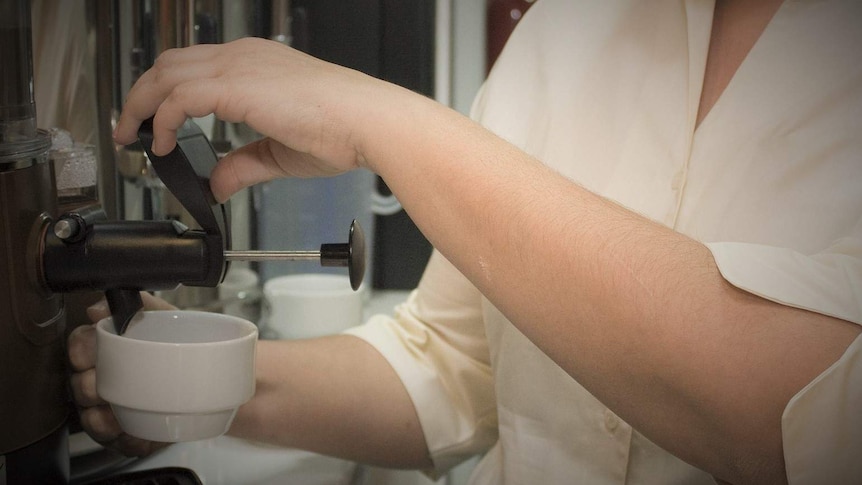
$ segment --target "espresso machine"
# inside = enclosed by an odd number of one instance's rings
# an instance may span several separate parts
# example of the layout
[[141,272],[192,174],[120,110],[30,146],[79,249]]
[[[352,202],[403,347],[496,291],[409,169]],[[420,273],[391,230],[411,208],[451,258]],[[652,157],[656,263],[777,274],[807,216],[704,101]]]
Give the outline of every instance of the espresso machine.
[[0,3],[0,161],[0,223],[3,235],[0,247],[0,378],[0,413],[3,428],[0,434],[0,483],[62,483],[70,473],[67,446],[67,374],[64,351],[65,316],[62,296],[51,292],[38,283],[38,254],[41,235],[51,219],[57,216],[58,207],[54,174],[47,157],[51,142],[48,132],[37,129],[32,89],[31,24],[29,5],[26,1]]
[[144,122],[139,132],[140,143],[122,150],[139,156],[191,217],[191,223],[178,220],[120,220],[99,200],[78,200],[74,204],[60,203],[55,168],[50,156],[51,135],[37,126],[33,87],[30,4],[28,0],[5,0],[0,3],[0,214],[0,393],[0,485],[24,483],[69,483],[70,475],[68,444],[70,409],[65,343],[67,316],[70,312],[68,295],[84,291],[105,294],[120,334],[133,314],[141,309],[140,292],[175,288],[179,285],[191,287],[215,287],[221,282],[231,261],[282,260],[318,260],[322,265],[347,266],[354,290],[361,284],[364,272],[365,250],[362,229],[352,224],[346,244],[324,244],[315,251],[235,251],[231,249],[230,205],[216,203],[209,189],[208,178],[219,154],[201,130],[190,121],[179,131],[177,148],[165,157],[156,157],[148,150],[152,139],[151,122]]

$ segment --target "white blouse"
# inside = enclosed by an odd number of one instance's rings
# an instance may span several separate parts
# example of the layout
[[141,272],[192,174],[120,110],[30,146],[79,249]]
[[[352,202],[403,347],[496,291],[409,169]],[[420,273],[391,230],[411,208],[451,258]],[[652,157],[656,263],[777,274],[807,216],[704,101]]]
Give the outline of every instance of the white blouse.
[[[862,1],[786,0],[704,121],[695,129],[714,6],[712,0],[690,0],[670,2],[541,0],[523,17],[474,104],[474,117],[494,132],[584,186],[708,245],[724,277],[733,285],[773,301],[862,324],[862,30]],[[472,454],[487,452],[471,477],[472,484],[675,484],[714,483],[712,478],[662,450],[623,422],[533,345],[441,255],[435,252],[419,286],[392,317],[380,315],[348,332],[369,341],[387,358],[404,383],[416,407],[435,466],[439,474]],[[862,336],[849,347],[841,359],[790,400],[783,417],[783,438],[788,477],[793,484],[862,483]]]

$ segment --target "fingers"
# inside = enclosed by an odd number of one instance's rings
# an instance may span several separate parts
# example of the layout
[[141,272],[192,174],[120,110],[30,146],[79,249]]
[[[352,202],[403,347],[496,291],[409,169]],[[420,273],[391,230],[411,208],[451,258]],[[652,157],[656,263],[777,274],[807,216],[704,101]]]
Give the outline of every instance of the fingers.
[[86,309],[86,313],[89,319],[94,323],[99,321],[110,316],[110,310],[108,305],[106,299],[103,298],[98,301],[90,306]]
[[133,456],[140,457],[149,455],[159,449],[166,447],[170,443],[154,442],[131,436],[123,432],[114,414],[108,404],[79,409],[79,420],[84,431],[94,440],[105,446],[116,450],[127,456]]
[[242,122],[244,113],[238,105],[230,102],[231,91],[227,90],[227,84],[219,79],[201,79],[177,85],[157,108],[153,125],[153,142],[152,151],[157,155],[165,155],[172,150],[176,142],[176,132],[188,118],[197,118],[215,114],[218,119],[229,122]]
[[[97,353],[97,333],[95,325],[81,325],[73,330],[69,335],[67,345],[70,364],[74,372],[83,373],[94,369],[96,365]],[[147,292],[140,292],[145,310],[175,310],[176,307],[162,299]],[[82,386],[81,395],[91,400],[95,395],[95,373],[86,377],[73,375],[73,387],[76,383]],[[106,301],[103,299],[87,308],[88,317],[94,321],[98,321],[111,315]],[[92,386],[92,393],[90,393],[90,386]]]
[[73,374],[70,379],[74,401],[80,407],[89,407],[107,404],[98,394],[96,386],[96,373],[95,368]]
[[123,432],[118,422],[109,405],[103,405],[93,406],[79,409],[79,416],[81,424],[85,431],[96,441],[102,443],[108,443],[117,439]]
[[286,147],[266,138],[242,147],[230,153],[219,161],[211,174],[210,181],[211,189],[215,198],[220,202],[224,202],[233,194],[246,187],[262,182],[275,179],[286,175],[279,167],[273,151],[275,145],[279,145],[285,154],[289,151]]
[[[214,45],[199,45],[186,48],[168,50],[159,55],[154,65],[139,78],[130,91],[114,133],[115,142],[128,145],[137,139],[137,131],[142,121],[156,114],[164,101],[174,95],[180,86],[180,94],[184,91],[202,93],[200,87],[194,87],[198,82],[216,77],[219,72],[218,64],[211,61],[218,52]],[[166,119],[171,125],[160,126],[157,122],[158,131],[154,133],[155,138],[153,150],[156,154],[163,155],[167,153],[174,147],[176,130],[185,120],[185,116],[177,123],[173,120],[177,116],[168,116]],[[203,116],[212,112],[199,105],[190,107],[189,111],[197,112],[206,111],[199,115],[189,112],[188,116]],[[181,96],[180,99],[187,101],[198,100],[197,96]]]
[[96,358],[96,340],[95,327],[91,325],[86,325],[76,328],[70,335],[68,345],[69,358],[74,372],[70,378],[70,383],[74,400],[77,406],[81,408],[82,424],[84,413],[91,422],[89,433],[91,429],[94,434],[101,437],[110,436],[116,432],[119,426],[114,427],[108,418],[102,415],[106,412],[110,413],[110,409],[106,405],[105,401],[100,398],[96,390],[96,374],[95,370]]
[[231,106],[221,102],[225,96],[223,84],[211,79],[201,79],[172,85],[170,90],[162,94],[150,96],[137,96],[124,107],[114,135],[116,142],[126,144],[133,142],[138,138],[137,131],[142,121],[154,115],[152,152],[161,156],[168,154],[176,144],[176,132],[189,117],[202,117],[214,113],[223,121],[241,121],[241,116],[219,108],[221,106]]
[[142,301],[144,310],[177,310],[177,307],[169,303],[163,299],[153,295],[147,292],[141,292]]
[[94,325],[84,325],[78,327],[71,332],[68,341],[68,351],[70,364],[74,372],[70,378],[70,383],[74,400],[79,407],[87,407],[101,405],[106,403],[98,395],[96,388],[96,373],[95,368],[97,355],[96,348],[96,331]]
[[[69,361],[74,372],[69,379],[73,398],[78,408],[81,426],[94,440],[106,446],[117,450],[127,456],[145,456],[169,444],[153,442],[133,437],[123,432],[111,408],[97,393],[97,374],[96,370],[97,348],[96,325],[84,325],[76,328],[69,334],[68,345]],[[167,310],[175,308],[164,300],[142,291],[143,307],[148,310]],[[107,303],[103,299],[87,309],[88,316],[96,321],[110,315]]]
[[169,443],[154,442],[134,437],[123,432],[114,414],[108,405],[102,405],[81,409],[79,413],[80,422],[85,432],[94,440],[107,447],[115,449],[125,455],[141,457],[146,456],[159,449],[165,447]]
[[159,449],[166,447],[170,443],[154,442],[131,436],[123,432],[114,414],[108,404],[80,409],[79,414],[80,423],[85,432],[94,440],[105,446],[116,450],[127,456],[133,456],[140,457],[149,455]]
[[[67,345],[70,364],[74,372],[70,378],[73,395],[74,399],[78,406],[85,407],[100,405],[106,403],[98,395],[96,390],[97,334],[95,325],[83,325],[76,328],[70,333]],[[145,310],[169,310],[176,308],[165,301],[146,292],[141,292]],[[88,316],[97,321],[110,315],[106,301],[102,300],[87,309]]]
[[311,58],[276,42],[247,38],[220,45],[200,45],[166,51],[159,56],[155,64],[138,79],[128,94],[114,133],[114,140],[120,144],[130,144],[137,140],[137,130],[143,120],[155,115],[153,152],[158,155],[167,154],[175,145],[176,131],[188,117],[201,117],[214,113],[219,119],[230,122],[247,122],[259,131],[272,125],[271,120],[247,120],[250,110],[270,109],[279,104],[272,98],[283,88],[285,75],[297,70],[285,70],[284,58],[298,58],[308,62]]
[[96,330],[94,325],[83,325],[74,329],[70,334],[68,340],[68,351],[70,364],[75,372],[82,372],[95,367],[96,363]]
[[[135,142],[141,121],[154,116],[152,153],[164,156],[176,146],[176,132],[190,116],[194,118],[214,114],[219,120],[244,123],[268,138],[243,148],[223,160],[212,174],[211,184],[215,196],[222,202],[244,187],[283,176],[309,177],[332,175],[358,167],[358,132],[354,123],[377,96],[377,89],[383,84],[357,72],[318,60],[275,42],[258,39],[242,39],[227,44],[200,46],[168,51],[161,55],[156,64],[137,81],[129,94],[114,134],[116,143],[127,144]],[[350,93],[349,101],[341,101],[341,93]]]
[[270,138],[264,138],[237,149],[222,158],[211,173],[210,182],[211,189],[217,201],[224,202],[241,189],[263,182],[285,177],[315,177],[337,175],[341,170],[329,168],[312,155],[294,150]]

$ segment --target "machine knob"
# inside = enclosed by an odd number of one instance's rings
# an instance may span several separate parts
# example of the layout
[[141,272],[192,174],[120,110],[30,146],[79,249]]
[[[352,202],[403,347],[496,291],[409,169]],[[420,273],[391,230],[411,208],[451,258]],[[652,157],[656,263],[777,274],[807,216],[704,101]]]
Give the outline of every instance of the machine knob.
[[103,209],[97,205],[92,205],[71,211],[62,215],[53,227],[53,232],[56,237],[66,243],[75,243],[83,240],[86,236],[89,229],[98,221],[105,221],[107,218]]
[[358,222],[354,220],[350,227],[348,241],[347,243],[332,244],[322,244],[320,248],[320,262],[321,266],[347,266],[351,285],[354,290],[358,289],[364,277],[365,271],[366,255],[364,232]]
[[66,241],[73,240],[79,234],[81,227],[79,223],[73,218],[62,218],[54,226],[53,233],[60,239]]

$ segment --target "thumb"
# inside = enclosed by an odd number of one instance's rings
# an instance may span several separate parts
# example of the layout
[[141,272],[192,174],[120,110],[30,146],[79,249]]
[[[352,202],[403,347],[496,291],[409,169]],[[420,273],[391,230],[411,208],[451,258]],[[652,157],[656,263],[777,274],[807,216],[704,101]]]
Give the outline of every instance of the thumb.
[[227,201],[232,195],[241,190],[252,185],[281,177],[287,175],[280,169],[273,152],[273,145],[283,146],[267,137],[241,147],[231,152],[221,159],[211,174],[210,181],[210,186],[214,196],[219,203]]

